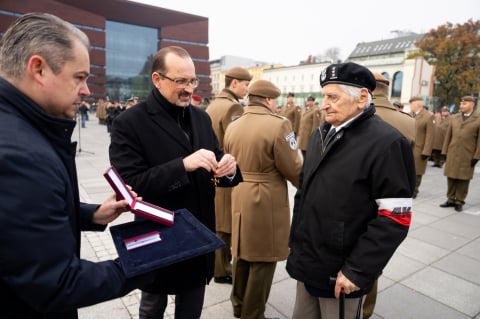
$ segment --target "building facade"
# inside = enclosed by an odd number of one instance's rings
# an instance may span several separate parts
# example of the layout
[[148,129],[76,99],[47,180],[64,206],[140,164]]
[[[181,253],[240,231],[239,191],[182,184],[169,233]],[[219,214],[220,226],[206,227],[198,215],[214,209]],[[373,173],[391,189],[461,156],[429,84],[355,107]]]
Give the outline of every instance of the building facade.
[[[430,65],[422,58],[409,58],[410,54],[416,50],[415,42],[422,39],[424,35],[420,34],[409,33],[390,39],[371,42],[358,43],[346,61],[354,62],[368,67],[371,71],[380,73],[390,80],[390,88],[389,97],[392,101],[397,101],[405,105],[412,96],[423,96],[424,104],[432,110],[439,107],[432,98],[434,86],[434,67]],[[311,60],[298,65],[291,66],[271,65],[266,64],[256,69],[255,75],[252,81],[262,78],[272,82],[280,88],[282,93],[277,102],[280,106],[285,103],[286,95],[290,92],[295,93],[295,103],[303,107],[308,96],[311,95],[316,97],[316,101],[321,105],[323,98],[319,81],[319,77],[322,70],[332,62],[318,62]],[[222,72],[225,72],[218,60],[212,60],[211,65],[212,74],[217,79],[212,78],[212,83],[221,88],[223,84]],[[238,65],[251,70],[255,68],[247,63]]]
[[122,102],[133,96],[137,96],[143,101],[152,87],[150,76],[153,57],[159,49],[166,46],[175,45],[185,48],[192,56],[200,82],[195,92],[203,97],[211,97],[211,90],[208,39],[208,18],[124,0],[9,0],[1,0],[0,5],[0,36],[4,33],[10,24],[19,16],[29,12],[44,12],[53,14],[73,24],[86,33],[91,41],[90,63],[91,75],[88,82],[91,93],[89,100],[96,101],[100,98]]

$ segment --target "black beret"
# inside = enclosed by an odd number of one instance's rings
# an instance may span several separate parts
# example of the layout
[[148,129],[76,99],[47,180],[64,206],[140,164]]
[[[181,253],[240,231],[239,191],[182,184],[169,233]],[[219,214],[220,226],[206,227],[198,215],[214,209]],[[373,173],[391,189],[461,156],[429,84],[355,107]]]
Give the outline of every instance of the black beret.
[[234,67],[232,68],[226,72],[225,76],[228,77],[235,79],[240,80],[250,81],[252,79],[252,75],[245,69],[240,67]]
[[290,92],[287,94],[287,97],[293,97],[296,95],[294,93]]
[[308,96],[307,99],[307,101],[315,101],[315,97],[311,96]]
[[370,92],[374,90],[376,86],[376,81],[374,76],[370,70],[365,67],[352,62],[346,62],[348,63],[332,64],[330,65],[323,70],[320,76],[320,84],[322,87],[326,85],[331,83],[348,85],[363,88],[367,88]]
[[251,84],[248,90],[249,95],[253,95],[268,98],[276,98],[280,96],[281,92],[274,84],[266,80],[257,80]]

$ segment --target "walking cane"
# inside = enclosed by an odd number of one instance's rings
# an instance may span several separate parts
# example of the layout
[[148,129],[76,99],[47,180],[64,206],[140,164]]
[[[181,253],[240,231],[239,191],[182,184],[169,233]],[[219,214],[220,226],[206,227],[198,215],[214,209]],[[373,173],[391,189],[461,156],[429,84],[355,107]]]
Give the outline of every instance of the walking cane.
[[[344,319],[345,317],[345,293],[343,292],[343,288],[341,289],[339,300],[339,319]],[[335,286],[337,277],[330,277],[330,284],[334,286]]]

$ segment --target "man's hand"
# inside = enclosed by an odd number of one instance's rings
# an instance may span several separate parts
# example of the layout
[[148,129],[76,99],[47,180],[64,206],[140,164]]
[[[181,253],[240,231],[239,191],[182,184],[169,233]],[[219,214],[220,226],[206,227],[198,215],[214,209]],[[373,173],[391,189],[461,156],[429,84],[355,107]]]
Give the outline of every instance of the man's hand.
[[236,172],[236,166],[237,166],[235,158],[230,154],[225,154],[220,161],[216,170],[214,170],[215,176],[218,177],[229,176],[233,176]]
[[216,160],[215,153],[209,150],[201,149],[188,156],[183,159],[183,163],[186,171],[189,172],[195,171],[199,168],[203,168],[210,172],[211,171],[216,171],[218,167],[218,164]]
[[[129,209],[127,200],[116,200],[116,194],[113,194],[107,198],[101,206],[97,208],[93,215],[93,223],[101,225],[105,225],[111,222],[120,216],[124,212],[128,211]],[[137,197],[137,194],[131,190],[131,187],[127,185],[129,189],[132,196],[138,200],[141,200],[141,197]]]
[[336,282],[335,287],[334,293],[336,298],[339,298],[342,291],[342,288],[345,294],[349,294],[356,291],[360,290],[360,288],[353,283],[340,271],[339,271]]

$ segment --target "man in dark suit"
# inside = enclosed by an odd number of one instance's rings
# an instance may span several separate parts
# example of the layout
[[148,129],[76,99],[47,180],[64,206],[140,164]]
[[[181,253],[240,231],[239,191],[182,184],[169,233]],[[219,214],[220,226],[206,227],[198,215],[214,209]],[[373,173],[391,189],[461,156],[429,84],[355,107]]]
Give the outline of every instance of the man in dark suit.
[[[199,81],[195,73],[195,66],[188,52],[179,47],[171,46],[159,50],[154,58],[151,77],[154,86],[146,101],[131,107],[116,118],[111,134],[110,159],[125,181],[134,188],[147,201],[171,210],[186,208],[197,218],[211,230],[215,232],[215,215],[214,204],[215,186],[232,187],[241,181],[241,174],[236,164],[234,157],[221,151],[208,114],[191,105],[191,97]],[[204,298],[205,286],[213,276],[214,252],[166,267],[162,270],[158,286],[148,291],[143,291],[140,306],[140,319],[155,318],[162,318],[168,302],[168,294],[175,294],[175,318],[200,318]]]

